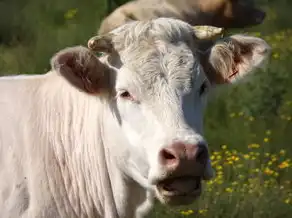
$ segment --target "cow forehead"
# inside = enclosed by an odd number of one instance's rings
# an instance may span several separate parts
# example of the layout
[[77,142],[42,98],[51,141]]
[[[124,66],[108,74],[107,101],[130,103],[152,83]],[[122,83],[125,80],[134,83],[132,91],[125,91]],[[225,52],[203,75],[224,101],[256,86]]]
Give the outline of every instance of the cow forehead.
[[166,85],[170,88],[180,90],[187,93],[191,88],[196,79],[199,62],[191,48],[190,49],[186,43],[175,44],[160,42],[155,46],[149,47],[145,46],[143,50],[133,49],[132,52],[120,56],[124,69],[127,69],[127,76],[131,78],[129,82],[134,81],[141,89],[154,90],[161,88]]
[[143,22],[132,22],[122,26],[112,31],[113,37],[113,44],[119,56],[122,66],[127,69],[127,72],[132,72],[130,80],[140,81],[139,84],[148,89],[158,87],[163,82],[170,85],[171,88],[189,89],[196,78],[192,78],[196,75],[195,69],[198,69],[199,61],[196,55],[196,42],[192,27],[186,23],[176,19],[161,18]]

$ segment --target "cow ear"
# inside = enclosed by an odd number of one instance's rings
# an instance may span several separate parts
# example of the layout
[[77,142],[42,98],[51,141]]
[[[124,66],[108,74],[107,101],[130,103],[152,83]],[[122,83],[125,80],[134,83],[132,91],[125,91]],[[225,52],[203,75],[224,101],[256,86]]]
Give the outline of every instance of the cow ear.
[[51,60],[51,66],[53,70],[60,73],[64,77],[73,85],[83,91],[88,93],[95,94],[105,91],[109,88],[110,80],[110,69],[107,65],[103,63],[88,49],[82,46],[76,46],[63,49],[54,55]]
[[216,84],[233,83],[243,78],[257,68],[262,67],[265,60],[269,57],[271,48],[264,40],[256,37],[241,35],[234,35],[216,42],[210,49],[201,55],[201,62],[205,72],[211,83]]

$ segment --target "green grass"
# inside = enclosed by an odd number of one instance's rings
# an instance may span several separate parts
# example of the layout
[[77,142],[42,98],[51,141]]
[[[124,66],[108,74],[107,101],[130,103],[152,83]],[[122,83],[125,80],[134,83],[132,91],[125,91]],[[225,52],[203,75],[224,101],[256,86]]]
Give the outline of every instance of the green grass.
[[[253,35],[261,36],[269,42],[274,50],[267,69],[258,71],[247,83],[231,87],[220,88],[217,92],[210,96],[210,101],[205,116],[205,132],[212,154],[212,159],[217,175],[216,179],[204,184],[206,190],[198,201],[188,207],[176,208],[171,209],[158,204],[149,217],[166,218],[178,217],[243,218],[287,218],[292,216],[292,172],[291,168],[292,150],[292,78],[291,74],[292,64],[292,31],[291,18],[292,2],[285,0],[259,0],[269,14],[264,24],[244,30]],[[90,0],[84,1],[70,0],[53,0],[49,1],[29,0],[1,0],[0,5],[0,75],[27,73],[45,73],[49,68],[50,57],[56,52],[64,47],[78,44],[85,45],[88,39],[97,32],[98,25],[106,12],[106,0]]]

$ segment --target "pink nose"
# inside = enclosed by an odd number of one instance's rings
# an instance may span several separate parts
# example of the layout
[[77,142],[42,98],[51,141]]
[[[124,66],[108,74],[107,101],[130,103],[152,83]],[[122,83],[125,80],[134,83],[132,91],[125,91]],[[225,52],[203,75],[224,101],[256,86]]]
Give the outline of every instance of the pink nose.
[[177,142],[173,144],[162,149],[159,154],[160,162],[163,165],[168,168],[175,169],[179,167],[183,167],[183,165],[192,165],[196,163],[198,163],[205,164],[208,158],[208,152],[207,147],[206,145],[202,143],[196,144],[186,144],[181,142]]

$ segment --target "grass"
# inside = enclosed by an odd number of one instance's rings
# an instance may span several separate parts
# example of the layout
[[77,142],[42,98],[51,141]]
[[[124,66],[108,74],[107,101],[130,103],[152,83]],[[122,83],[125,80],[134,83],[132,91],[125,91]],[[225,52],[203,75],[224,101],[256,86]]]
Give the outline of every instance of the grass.
[[[248,83],[226,88],[221,88],[210,97],[209,105],[205,114],[205,130],[212,156],[212,162],[217,174],[216,178],[209,182],[204,183],[205,191],[200,199],[192,205],[186,207],[170,208],[157,204],[154,211],[150,214],[150,218],[198,217],[221,218],[291,218],[292,210],[292,133],[292,78],[291,74],[292,64],[292,47],[291,2],[286,0],[259,0],[269,14],[263,24],[246,30],[249,34],[262,37],[269,42],[273,49],[273,53],[268,67],[264,70],[258,70]],[[45,73],[49,68],[49,61],[53,54],[64,47],[78,44],[85,45],[88,39],[95,33],[106,11],[106,0],[89,0],[85,1],[71,0],[53,0],[49,1],[29,0],[1,0],[0,5],[0,75],[24,73]]]
[[[269,129],[259,131],[259,125],[256,124],[262,122],[254,117],[247,116],[242,112],[237,113],[230,113],[229,120],[230,125],[241,125],[239,136],[232,131],[233,137],[244,138],[250,143],[244,144],[233,144],[235,145],[222,144],[216,149],[212,149],[211,158],[213,167],[216,171],[216,177],[212,180],[204,183],[205,190],[202,197],[196,202],[193,205],[172,209],[158,205],[150,217],[154,218],[169,217],[167,218],[182,217],[206,217],[219,218],[223,217],[234,218],[263,218],[290,217],[292,212],[292,167],[291,148],[289,152],[279,146],[273,147],[280,136],[280,129],[274,131]],[[280,118],[283,126],[291,130],[292,123],[291,116],[283,114]],[[286,102],[286,109],[291,111],[292,102]],[[254,128],[258,130],[258,133],[254,132]]]

